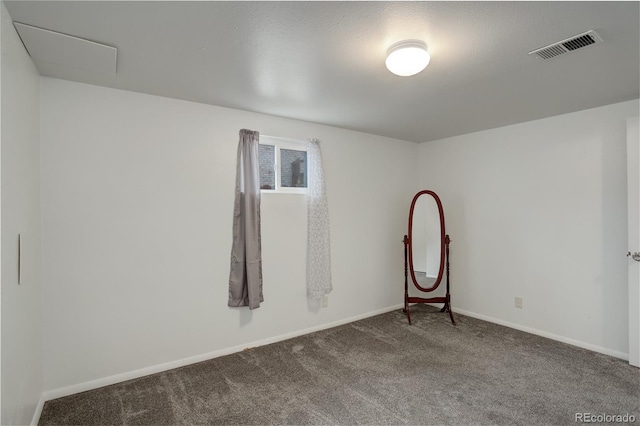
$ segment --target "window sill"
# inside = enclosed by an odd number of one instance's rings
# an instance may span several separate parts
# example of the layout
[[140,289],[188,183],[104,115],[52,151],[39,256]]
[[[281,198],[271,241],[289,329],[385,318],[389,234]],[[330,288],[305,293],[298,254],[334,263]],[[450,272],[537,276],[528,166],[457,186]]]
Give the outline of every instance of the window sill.
[[280,188],[282,189],[274,190],[268,190],[262,189],[260,190],[261,194],[261,195],[268,194],[291,194],[306,195],[308,191],[307,192],[307,188],[284,188],[286,189]]

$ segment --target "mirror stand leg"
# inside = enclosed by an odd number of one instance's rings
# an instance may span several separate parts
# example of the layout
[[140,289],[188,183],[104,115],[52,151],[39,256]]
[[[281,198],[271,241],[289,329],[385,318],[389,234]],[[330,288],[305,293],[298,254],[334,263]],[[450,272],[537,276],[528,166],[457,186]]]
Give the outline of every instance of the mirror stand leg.
[[448,312],[453,325],[456,324],[454,319],[452,310],[451,308],[450,295],[449,291],[450,287],[449,274],[450,276],[449,253],[449,247],[451,241],[449,235],[445,235],[445,243],[446,249],[445,253],[446,257],[446,301],[444,306],[441,312]]
[[408,297],[408,255],[407,251],[408,245],[408,237],[406,234],[403,238],[404,248],[404,259],[405,257],[404,268],[404,307],[403,312],[406,313],[409,324],[411,325],[411,319],[409,310]]
[[445,306],[441,312],[448,312],[452,323],[453,325],[457,325],[456,324],[451,307],[450,302],[450,294],[447,294],[446,296],[447,302],[446,300]]
[[450,309],[448,310],[451,321],[453,325],[456,325],[455,319],[454,319],[452,310]]

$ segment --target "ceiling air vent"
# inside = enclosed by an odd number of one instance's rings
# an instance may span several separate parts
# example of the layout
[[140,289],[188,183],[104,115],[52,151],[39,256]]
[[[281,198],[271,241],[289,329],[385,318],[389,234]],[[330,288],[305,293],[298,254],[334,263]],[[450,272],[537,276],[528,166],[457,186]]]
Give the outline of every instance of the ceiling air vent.
[[529,55],[535,55],[543,59],[550,59],[560,55],[565,54],[590,45],[602,42],[602,38],[593,30],[569,38],[529,52]]

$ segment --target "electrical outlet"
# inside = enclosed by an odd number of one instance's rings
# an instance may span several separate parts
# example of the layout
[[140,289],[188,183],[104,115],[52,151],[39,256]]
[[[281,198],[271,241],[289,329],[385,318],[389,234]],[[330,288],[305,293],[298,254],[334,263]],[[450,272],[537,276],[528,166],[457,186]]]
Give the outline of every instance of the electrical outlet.
[[321,303],[321,307],[323,308],[327,308],[328,306],[328,296],[326,295],[322,297]]
[[523,298],[521,297],[515,297],[515,308],[522,309],[523,309]]

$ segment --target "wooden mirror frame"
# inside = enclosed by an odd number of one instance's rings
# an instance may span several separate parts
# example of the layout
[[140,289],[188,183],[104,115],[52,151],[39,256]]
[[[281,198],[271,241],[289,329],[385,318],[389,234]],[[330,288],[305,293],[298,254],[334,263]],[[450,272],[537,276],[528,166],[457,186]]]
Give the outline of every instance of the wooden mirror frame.
[[[408,225],[408,251],[409,269],[413,283],[421,292],[431,292],[438,288],[442,280],[445,267],[445,226],[443,209],[441,201],[437,195],[433,191],[423,190],[416,194],[412,201],[410,209]],[[438,275],[434,284],[430,288],[425,288],[420,285],[415,275],[413,257],[413,243],[412,239],[413,235],[413,219],[415,206],[419,199],[422,195],[430,195],[436,202],[438,209],[440,228],[440,262]]]
[[[411,320],[409,308],[409,303],[445,303],[440,312],[448,312],[452,323],[455,324],[450,302],[449,261],[449,251],[450,239],[445,230],[444,212],[440,198],[435,192],[428,190],[424,190],[417,193],[414,197],[411,204],[408,223],[408,234],[403,237],[405,260],[405,282],[404,307],[403,311],[406,313],[409,324],[411,324]],[[435,282],[431,287],[426,288],[421,286],[416,279],[413,264],[413,251],[412,242],[413,220],[415,206],[419,197],[425,195],[432,196],[437,203],[440,222],[441,246],[439,272]],[[409,270],[414,287],[423,292],[432,292],[438,288],[446,271],[446,296],[438,297],[425,298],[419,297],[409,297],[408,292],[408,282]]]

